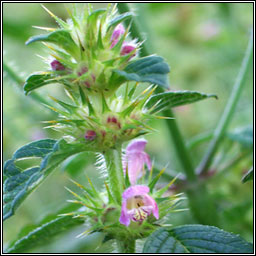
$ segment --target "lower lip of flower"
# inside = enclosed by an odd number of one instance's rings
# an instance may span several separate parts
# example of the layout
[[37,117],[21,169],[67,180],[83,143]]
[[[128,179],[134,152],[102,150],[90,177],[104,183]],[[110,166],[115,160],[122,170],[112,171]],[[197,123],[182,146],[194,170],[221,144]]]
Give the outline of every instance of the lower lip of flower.
[[144,209],[140,207],[141,208],[134,209],[134,214],[133,212],[132,220],[135,222],[141,222],[143,221],[148,217],[149,213]]
[[127,208],[128,212],[130,212],[131,219],[135,222],[141,222],[147,218],[150,213],[147,208],[146,210],[144,206],[143,196],[135,196],[127,200]]

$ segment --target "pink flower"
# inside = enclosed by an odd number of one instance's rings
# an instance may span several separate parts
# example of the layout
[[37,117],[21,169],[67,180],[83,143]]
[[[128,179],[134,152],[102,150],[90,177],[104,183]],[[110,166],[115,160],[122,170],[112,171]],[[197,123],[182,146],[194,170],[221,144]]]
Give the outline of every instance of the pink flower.
[[135,222],[141,222],[145,219],[152,213],[155,217],[157,220],[159,217],[158,206],[154,199],[148,195],[149,191],[149,187],[141,185],[135,185],[137,186],[132,186],[125,190],[122,195],[122,200],[123,198],[122,204],[121,215],[119,220],[121,224],[128,226],[129,226],[131,220]]
[[57,71],[61,71],[65,70],[65,66],[62,64],[57,60],[54,60],[50,63],[52,70]]
[[[135,49],[136,49],[136,44],[133,42],[131,42],[127,43],[129,42],[124,42],[122,46],[121,53],[120,52],[121,56],[122,56],[126,55],[130,53]],[[130,57],[134,57],[136,55],[135,53]]]
[[146,164],[149,170],[152,167],[149,155],[145,152],[144,151],[147,141],[144,139],[137,139],[135,140],[134,140],[127,146],[123,164],[124,169],[124,173],[126,173],[126,168],[128,168],[128,174],[130,181],[131,185],[135,185],[137,179],[141,177],[143,175],[144,169],[144,164]]
[[95,139],[97,135],[96,132],[92,130],[88,130],[85,135],[85,139],[91,141]]
[[124,34],[125,33],[125,29],[123,25],[122,24],[118,24],[120,25],[117,25],[112,34],[111,39],[111,44],[110,48],[113,48],[117,43],[120,38],[120,36]]

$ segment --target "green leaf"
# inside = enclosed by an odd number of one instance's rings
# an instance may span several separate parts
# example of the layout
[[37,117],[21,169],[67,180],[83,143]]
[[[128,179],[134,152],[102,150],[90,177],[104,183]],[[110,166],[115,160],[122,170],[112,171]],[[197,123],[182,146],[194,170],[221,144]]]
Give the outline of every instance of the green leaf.
[[15,165],[15,161],[19,159],[33,157],[40,157],[42,158],[49,154],[53,149],[53,145],[57,142],[54,140],[46,139],[30,143],[22,147],[16,151],[11,159],[6,161],[4,165],[4,174],[7,178],[4,183],[3,189],[4,193],[4,220],[8,218],[13,215],[16,209],[25,198],[37,185],[43,176],[40,172],[40,168],[38,166],[25,170],[24,171]]
[[244,183],[246,183],[248,181],[253,180],[254,174],[253,167],[243,176],[242,181]]
[[48,139],[42,139],[44,140],[39,140],[28,144],[22,147],[16,151],[13,155],[13,159],[17,159],[29,157],[43,157],[52,151],[54,144],[55,146],[56,140]]
[[[15,212],[18,207],[24,200],[54,169],[68,157],[77,153],[89,150],[85,144],[75,144],[73,145],[69,144],[62,139],[58,141],[49,139],[46,139],[33,142],[22,147],[16,151],[11,159],[6,161],[4,165],[4,175],[6,179],[3,186],[4,196],[4,210],[4,220],[12,216]],[[16,165],[16,161],[20,159],[29,158],[34,158],[38,157],[42,159],[40,166],[33,166],[25,170],[23,170]]]
[[233,132],[232,133],[228,133],[227,136],[233,141],[240,143],[242,146],[250,148],[251,147],[253,147],[253,127],[252,125],[250,126],[242,127],[237,129]]
[[5,253],[19,253],[26,252],[32,248],[41,245],[48,243],[46,242],[51,242],[52,238],[60,233],[69,229],[75,226],[83,223],[83,220],[79,218],[73,218],[70,216],[60,216],[62,217],[55,216],[53,219],[48,222],[37,226],[31,231],[15,242],[12,247],[7,249]]
[[41,87],[45,85],[57,82],[50,74],[43,74],[37,73],[29,76],[26,80],[24,86],[24,90],[25,94],[27,94],[31,92],[31,91]]
[[106,8],[100,8],[102,9],[97,9],[92,12],[88,17],[88,22],[93,23],[91,24],[95,24],[99,16],[106,12]]
[[[164,61],[164,59],[158,56],[150,56],[142,58],[141,58],[132,62],[128,65],[126,67],[124,70],[114,70],[113,79],[115,79],[117,83],[121,84],[122,83],[126,81],[148,82],[154,84],[161,86],[165,88],[169,88],[168,81],[168,77],[167,75],[170,71],[168,64]],[[117,75],[115,78],[115,74]]]
[[203,225],[183,225],[169,230],[162,228],[159,229],[150,235],[145,244],[143,249],[143,253],[210,253],[253,253],[253,245],[247,242],[238,235],[233,234],[222,230],[216,227]]
[[183,105],[192,103],[208,98],[213,97],[217,99],[217,96],[212,94],[206,94],[198,92],[192,91],[169,91],[171,92],[167,92],[156,94],[150,97],[146,104],[146,107],[150,109],[152,107],[156,104],[152,112],[153,113],[160,111],[164,109],[171,108]]
[[47,34],[34,36],[29,39],[26,43],[26,45],[27,45],[34,42],[40,41],[52,43],[62,48],[68,53],[74,56],[74,57],[78,57],[79,55],[79,48],[73,40],[69,32],[69,31],[61,29]]
[[109,25],[107,30],[109,30],[111,28],[116,26],[125,20],[132,18],[135,15],[131,12],[128,12],[117,16],[111,20],[110,19]]

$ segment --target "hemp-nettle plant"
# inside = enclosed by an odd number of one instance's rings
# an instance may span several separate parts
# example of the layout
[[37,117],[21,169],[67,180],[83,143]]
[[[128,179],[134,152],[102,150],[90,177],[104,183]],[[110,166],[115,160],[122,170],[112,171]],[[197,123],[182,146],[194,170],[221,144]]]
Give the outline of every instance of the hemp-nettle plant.
[[[136,240],[149,237],[144,246],[143,253],[156,252],[174,253],[181,252],[251,252],[251,245],[239,237],[211,226],[195,225],[182,226],[171,229],[166,221],[166,216],[182,209],[179,203],[187,197],[182,193],[170,193],[169,188],[176,182],[185,182],[183,175],[177,175],[164,184],[160,182],[166,168],[160,170],[155,167],[146,149],[147,141],[144,136],[155,131],[150,125],[154,119],[165,119],[169,122],[176,122],[168,111],[172,108],[217,96],[191,91],[170,91],[168,79],[170,68],[163,58],[156,55],[139,56],[144,43],[134,36],[133,12],[118,12],[117,5],[109,4],[107,8],[94,10],[90,4],[85,4],[83,10],[68,10],[70,17],[66,22],[59,18],[44,6],[43,7],[57,22],[58,28],[36,27],[47,32],[27,39],[27,45],[41,41],[50,54],[48,58],[42,57],[46,64],[45,69],[30,75],[25,81],[24,92],[29,95],[39,88],[51,84],[66,93],[67,97],[58,99],[52,96],[43,102],[44,106],[57,113],[57,119],[44,121],[45,127],[59,132],[60,140],[45,139],[32,142],[18,149],[10,160],[6,161],[4,168],[4,219],[11,217],[19,206],[30,193],[37,188],[54,169],[71,156],[83,152],[94,152],[97,156],[96,166],[99,170],[99,179],[104,179],[104,188],[98,189],[88,176],[89,188],[72,179],[81,192],[73,192],[70,188],[66,188],[74,198],[68,201],[72,205],[70,209],[56,214],[56,218],[13,243],[6,252],[22,252],[28,242],[32,242],[44,229],[54,227],[60,231],[76,225],[84,225],[84,232],[76,234],[81,239],[90,234],[97,232],[104,234],[103,243],[111,241],[117,251],[130,253],[136,251]],[[17,164],[17,160],[35,157],[42,159],[40,165],[23,170]],[[186,243],[188,238],[197,241],[198,245]],[[195,175],[188,175],[191,180]],[[207,238],[208,243],[201,242]]]

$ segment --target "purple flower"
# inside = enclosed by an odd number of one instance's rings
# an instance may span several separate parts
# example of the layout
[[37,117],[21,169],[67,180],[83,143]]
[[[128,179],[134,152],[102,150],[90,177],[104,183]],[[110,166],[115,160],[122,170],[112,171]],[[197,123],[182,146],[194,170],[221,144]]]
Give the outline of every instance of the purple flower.
[[62,64],[57,60],[54,60],[50,63],[52,70],[57,71],[61,71],[65,70],[65,66]]
[[123,25],[122,24],[118,24],[120,25],[117,25],[112,34],[111,39],[111,44],[110,48],[113,48],[117,43],[121,35],[123,35],[125,33],[125,29]]
[[122,204],[121,215],[119,220],[121,224],[128,226],[129,226],[131,220],[135,222],[141,222],[145,219],[152,213],[155,217],[157,219],[159,219],[159,215],[158,208],[157,204],[153,198],[148,195],[150,189],[146,186],[142,185],[135,185],[137,186],[132,186],[125,190],[122,195],[122,200],[123,198]]
[[134,140],[127,146],[123,164],[124,170],[125,173],[127,168],[128,170],[128,174],[130,181],[131,185],[135,185],[137,179],[141,177],[143,174],[144,168],[144,164],[146,164],[149,170],[152,167],[149,155],[145,152],[144,151],[147,141],[144,139],[137,139],[135,140]]
[[[136,49],[136,44],[133,42],[131,42],[127,43],[129,42],[124,42],[122,46],[121,53],[120,52],[121,56],[122,56],[126,55],[130,53],[135,49]],[[130,57],[134,57],[136,55],[135,53]]]

